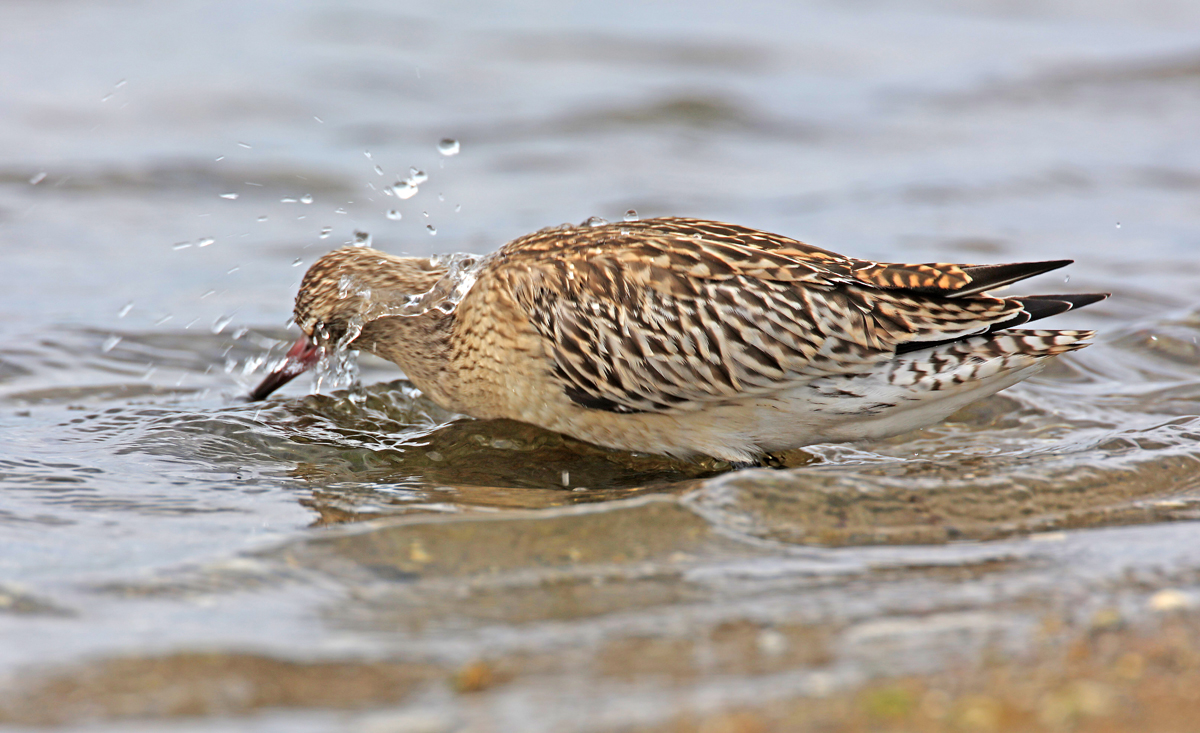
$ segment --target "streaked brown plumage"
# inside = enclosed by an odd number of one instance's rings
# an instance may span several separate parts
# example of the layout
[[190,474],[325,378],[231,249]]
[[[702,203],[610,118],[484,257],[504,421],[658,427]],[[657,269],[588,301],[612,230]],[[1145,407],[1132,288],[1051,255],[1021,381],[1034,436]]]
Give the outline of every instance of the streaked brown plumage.
[[762,454],[818,442],[882,437],[936,422],[962,406],[1026,378],[1050,357],[1085,346],[1090,331],[1010,331],[1005,329],[1103,299],[1105,295],[992,297],[986,291],[1065,265],[1070,261],[988,266],[873,263],[842,256],[784,237],[724,223],[680,218],[546,229],[515,240],[475,265],[468,275],[447,276],[447,264],[423,258],[400,258],[367,248],[346,247],[322,257],[308,270],[296,299],[295,320],[305,334],[282,366],[251,395],[261,399],[315,360],[320,346],[364,349],[397,363],[416,386],[443,407],[477,417],[517,419],[610,447],[678,455],[701,453],[736,462],[749,462]]

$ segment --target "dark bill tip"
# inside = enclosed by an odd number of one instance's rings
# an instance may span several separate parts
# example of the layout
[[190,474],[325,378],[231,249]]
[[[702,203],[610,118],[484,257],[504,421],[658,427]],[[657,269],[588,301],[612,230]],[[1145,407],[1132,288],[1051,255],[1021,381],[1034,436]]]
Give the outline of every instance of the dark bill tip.
[[272,393],[308,369],[320,359],[322,348],[310,342],[307,336],[301,336],[290,349],[285,356],[284,361],[259,384],[248,396],[249,401],[259,401],[265,399]]

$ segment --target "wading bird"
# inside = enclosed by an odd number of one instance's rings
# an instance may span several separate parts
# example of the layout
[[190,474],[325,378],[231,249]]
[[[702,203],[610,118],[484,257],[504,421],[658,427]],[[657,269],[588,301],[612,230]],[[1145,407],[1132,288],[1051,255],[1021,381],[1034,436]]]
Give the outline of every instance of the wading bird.
[[756,464],[767,454],[815,443],[880,438],[923,427],[1029,376],[1057,355],[1086,346],[1093,331],[1018,329],[1014,327],[1104,299],[1108,294],[993,296],[988,291],[1067,265],[1069,260],[997,265],[893,264],[857,260],[770,233],[718,222],[681,218],[551,227],[517,239],[466,269],[439,259],[399,257],[364,247],[345,247],[323,256],[307,271],[296,299],[294,317],[304,334],[250,398],[262,399],[335,348],[363,349],[398,364],[415,386],[441,407],[473,417],[515,419],[607,447],[680,456],[703,454],[738,464]]

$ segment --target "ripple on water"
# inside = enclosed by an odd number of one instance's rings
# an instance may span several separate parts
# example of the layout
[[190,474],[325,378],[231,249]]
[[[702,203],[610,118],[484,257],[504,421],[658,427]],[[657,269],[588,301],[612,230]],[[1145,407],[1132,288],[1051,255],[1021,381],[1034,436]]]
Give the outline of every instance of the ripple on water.
[[[385,510],[365,495],[401,491],[405,503],[420,495],[447,505],[533,506],[603,500],[651,489],[682,494],[711,520],[733,530],[783,541],[837,545],[984,539],[1055,529],[1193,518],[1200,436],[1200,353],[1194,346],[1200,320],[1192,314],[1117,334],[1078,355],[1062,359],[1036,379],[964,409],[942,424],[887,440],[859,446],[815,446],[790,460],[791,470],[738,472],[692,483],[722,469],[715,463],[692,463],[604,450],[514,422],[453,420],[425,402],[422,427],[414,430],[412,410],[421,400],[413,391],[406,406],[378,401],[408,387],[371,387],[363,397],[307,397],[284,422],[294,426],[289,438],[326,454],[297,464],[292,475],[321,488],[315,503],[330,507],[326,521],[336,521],[348,506],[369,504],[371,517]],[[578,497],[566,498],[562,483],[564,473]]]
[[[153,457],[156,468],[146,483],[197,482],[214,488],[266,486],[300,487],[321,522],[341,522],[394,513],[492,508],[531,508],[597,502],[655,491],[682,495],[712,521],[731,530],[788,542],[844,545],[990,538],[1061,527],[1093,526],[1191,517],[1200,431],[1200,315],[1189,313],[1111,333],[1102,343],[1058,361],[1037,378],[969,407],[934,427],[870,444],[813,447],[787,457],[788,470],[720,474],[725,465],[710,460],[688,461],[602,449],[520,423],[462,419],[433,405],[404,381],[258,404],[199,399],[154,383],[122,381],[152,359],[167,371],[205,375],[212,383],[229,380],[210,366],[218,358],[246,364],[237,377],[252,382],[265,363],[260,350],[266,344],[286,345],[286,339],[262,337],[238,340],[218,334],[127,333],[109,353],[99,350],[108,332],[67,333],[41,339],[38,349],[3,354],[16,368],[5,399],[20,405],[81,401],[98,409],[62,417],[56,440],[95,453]],[[63,352],[82,352],[94,374],[118,380],[88,387],[23,389],[21,372],[42,370]],[[91,489],[104,479],[88,469],[108,465],[101,459],[70,468],[50,462],[8,467],[8,475],[51,492],[75,485]],[[156,500],[163,508],[188,504],[165,496]],[[105,403],[151,402],[103,409]],[[475,264],[463,256],[454,260],[469,269]]]
[[688,499],[714,521],[757,536],[792,542],[834,545],[988,539],[1048,530],[1199,518],[1200,507],[1200,352],[1194,345],[1200,322],[1190,313],[1185,317],[1117,334],[1077,355],[1061,360],[1037,378],[960,411],[941,424],[856,449],[828,446],[811,447],[818,464],[787,472],[760,471],[730,474],[709,481]]

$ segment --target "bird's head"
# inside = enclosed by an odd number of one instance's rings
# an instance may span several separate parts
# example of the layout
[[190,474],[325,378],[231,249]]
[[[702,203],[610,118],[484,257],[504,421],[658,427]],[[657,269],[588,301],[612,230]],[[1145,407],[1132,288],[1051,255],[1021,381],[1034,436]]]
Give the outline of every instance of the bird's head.
[[294,320],[303,333],[279,364],[250,395],[250,400],[261,400],[318,362],[326,350],[371,347],[361,342],[364,328],[377,319],[389,316],[418,315],[438,296],[438,286],[449,270],[444,263],[428,258],[399,257],[369,248],[349,246],[333,251],[318,259],[306,272],[295,300]]

